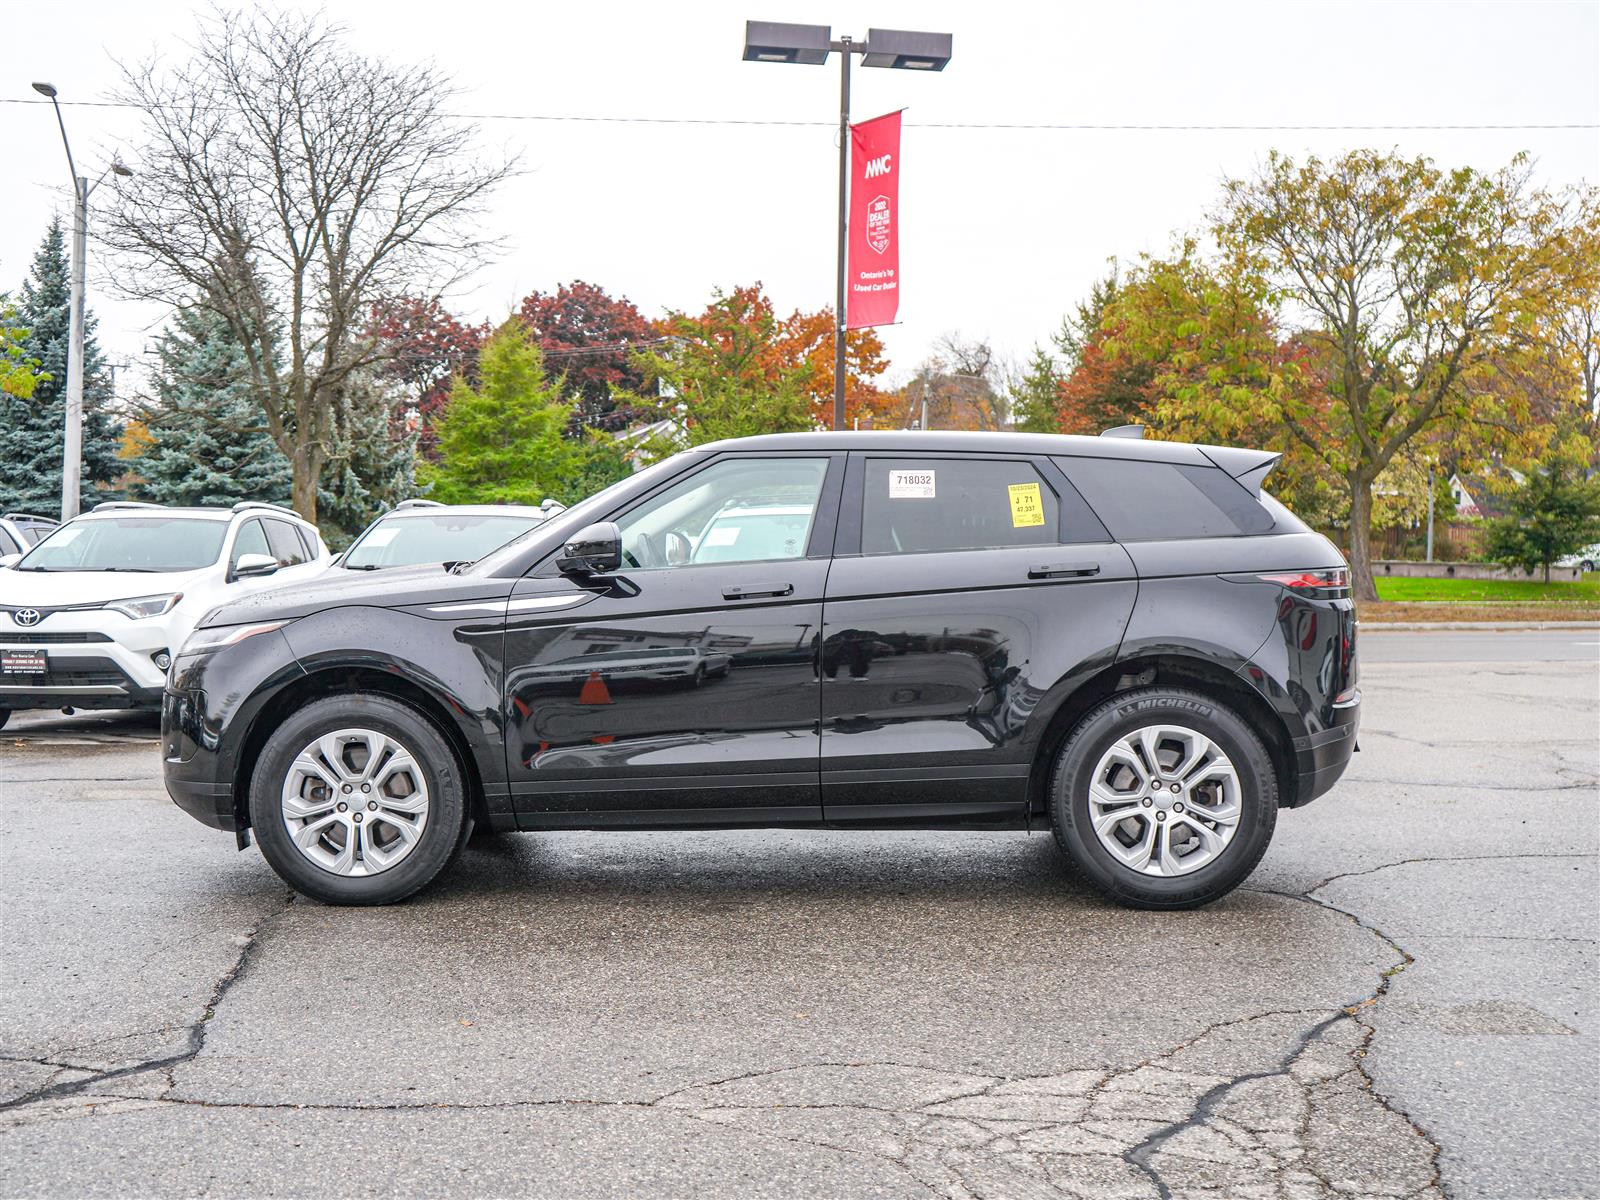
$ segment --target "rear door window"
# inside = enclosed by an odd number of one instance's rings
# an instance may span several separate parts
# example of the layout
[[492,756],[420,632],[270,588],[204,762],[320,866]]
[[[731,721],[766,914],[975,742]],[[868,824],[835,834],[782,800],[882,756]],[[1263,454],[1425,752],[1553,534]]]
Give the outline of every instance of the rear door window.
[[1060,505],[1056,493],[1030,462],[1017,460],[896,457],[867,459],[864,474],[862,552],[866,554],[918,553],[1053,544],[1060,540]]
[[1081,492],[1115,538],[1120,541],[1180,539],[1261,534],[1273,531],[1275,520],[1257,497],[1228,475],[1214,467],[1126,459],[1062,457],[1053,460]]

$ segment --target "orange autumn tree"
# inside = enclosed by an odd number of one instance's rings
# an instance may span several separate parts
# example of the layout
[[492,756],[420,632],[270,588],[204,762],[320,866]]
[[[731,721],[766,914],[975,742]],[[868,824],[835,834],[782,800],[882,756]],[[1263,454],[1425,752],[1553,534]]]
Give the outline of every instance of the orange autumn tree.
[[[772,302],[758,283],[717,291],[704,311],[696,315],[673,311],[659,324],[665,343],[640,354],[636,361],[649,377],[658,378],[681,411],[690,445],[723,438],[812,429],[831,425],[833,336],[831,311],[792,314],[787,320],[778,318]],[[871,330],[847,335],[847,399],[853,397],[857,412],[867,412],[879,393],[869,380],[886,369],[881,342]]]

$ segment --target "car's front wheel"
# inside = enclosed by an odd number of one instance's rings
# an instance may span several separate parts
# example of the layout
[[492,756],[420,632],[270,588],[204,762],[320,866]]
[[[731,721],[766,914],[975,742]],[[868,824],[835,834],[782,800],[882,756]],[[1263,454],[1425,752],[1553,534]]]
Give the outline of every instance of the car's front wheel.
[[397,902],[427,885],[451,861],[470,833],[466,788],[458,758],[435,726],[409,706],[380,695],[355,694],[330,697],[310,704],[286,720],[270,737],[257,762],[249,794],[251,820],[263,854],[276,872],[301,893],[331,904],[370,905]]
[[1277,779],[1265,747],[1246,721],[1228,707],[1203,694],[1185,689],[1157,687],[1119,694],[1085,716],[1060,749],[1051,780],[1050,804],[1054,831],[1060,846],[1100,891],[1118,902],[1137,908],[1174,909],[1204,905],[1237,887],[1259,863],[1274,830],[1278,803]]

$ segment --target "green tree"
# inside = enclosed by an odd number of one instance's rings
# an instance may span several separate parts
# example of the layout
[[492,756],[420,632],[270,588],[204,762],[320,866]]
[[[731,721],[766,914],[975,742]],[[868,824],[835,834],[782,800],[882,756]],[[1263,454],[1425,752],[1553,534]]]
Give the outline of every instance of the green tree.
[[41,379],[37,360],[28,356],[26,349],[28,330],[20,325],[15,307],[7,297],[0,297],[0,423],[5,421],[10,400],[26,401],[31,397]]
[[140,411],[148,437],[129,463],[141,480],[134,488],[139,498],[172,505],[227,505],[245,499],[286,502],[290,493],[291,466],[267,431],[244,350],[223,318],[202,306],[182,307],[157,342],[153,397]]
[[706,310],[697,317],[672,311],[661,325],[670,345],[641,353],[639,363],[646,376],[656,378],[681,404],[688,444],[695,445],[731,437],[814,429],[811,402],[816,369],[809,359],[796,353],[791,339],[758,284],[725,292],[718,288]]
[[418,475],[432,498],[449,503],[505,502],[535,504],[550,496],[567,502],[580,498],[574,489],[585,468],[586,444],[563,437],[573,408],[562,401],[563,379],[547,374],[542,353],[521,321],[510,320],[485,342],[479,360],[479,384],[476,388],[457,376],[449,400],[434,425],[440,462],[419,464]]
[[[60,219],[52,221],[33,261],[30,276],[24,283],[15,319],[27,332],[20,345],[20,357],[35,361],[40,370],[26,399],[8,390],[0,397],[0,444],[4,444],[7,469],[0,477],[0,510],[56,511],[60,503],[68,351],[70,342],[70,275]],[[95,318],[85,313],[84,399],[80,504],[86,507],[101,499],[123,467],[117,456],[120,430],[110,411],[110,378],[94,335]]]
[[318,490],[319,527],[330,544],[342,546],[376,516],[417,493],[417,433],[397,418],[399,403],[391,383],[376,368],[368,367],[347,375],[332,396],[328,446]]
[[1594,266],[1579,252],[1573,210],[1584,203],[1576,194],[1554,195],[1533,186],[1524,157],[1497,171],[1442,170],[1428,159],[1356,150],[1328,163],[1313,157],[1300,164],[1275,152],[1255,177],[1229,181],[1214,230],[1229,275],[1258,281],[1283,324],[1292,324],[1329,403],[1308,402],[1303,389],[1255,390],[1296,440],[1344,480],[1350,496],[1349,553],[1357,599],[1375,600],[1369,545],[1375,483],[1399,455],[1420,438],[1446,438],[1464,456],[1507,441],[1527,398],[1490,392],[1483,384],[1512,361],[1541,352],[1537,331],[1567,307]]
[[1544,581],[1549,582],[1552,562],[1600,540],[1600,478],[1584,479],[1581,462],[1562,454],[1529,475],[1508,498],[1511,515],[1489,522],[1486,550],[1491,559],[1532,573],[1542,568]]
[[1017,431],[1051,433],[1060,432],[1060,391],[1065,378],[1056,360],[1043,346],[1035,345],[1025,371],[1009,388],[1009,401],[1014,427]]

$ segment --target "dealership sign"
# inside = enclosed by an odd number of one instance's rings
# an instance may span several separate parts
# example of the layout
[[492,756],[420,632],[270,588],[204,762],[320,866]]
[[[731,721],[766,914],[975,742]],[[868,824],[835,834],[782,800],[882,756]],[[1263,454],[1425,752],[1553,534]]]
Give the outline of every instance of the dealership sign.
[[899,298],[898,250],[899,209],[898,194],[901,116],[896,112],[851,126],[850,202],[846,319],[847,328],[861,328],[894,322]]

